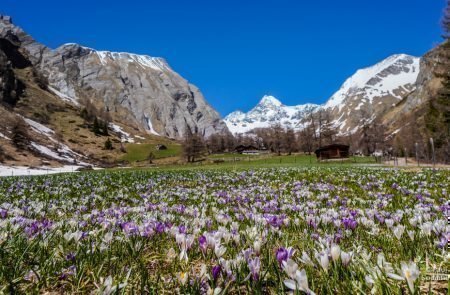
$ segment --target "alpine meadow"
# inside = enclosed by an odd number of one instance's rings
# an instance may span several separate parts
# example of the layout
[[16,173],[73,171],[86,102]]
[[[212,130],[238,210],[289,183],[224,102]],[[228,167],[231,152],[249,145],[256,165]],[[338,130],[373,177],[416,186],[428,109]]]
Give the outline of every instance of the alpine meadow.
[[386,1],[272,1],[136,1],[80,2],[64,8],[58,1],[20,3],[12,0],[0,3],[0,294],[336,294],[450,294],[450,0]]

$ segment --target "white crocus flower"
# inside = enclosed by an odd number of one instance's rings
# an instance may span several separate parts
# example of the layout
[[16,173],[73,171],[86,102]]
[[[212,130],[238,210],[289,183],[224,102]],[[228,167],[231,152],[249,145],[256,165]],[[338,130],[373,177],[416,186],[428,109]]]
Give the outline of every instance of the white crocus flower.
[[388,228],[391,228],[393,226],[394,222],[394,220],[392,219],[387,219],[386,218],[385,223]]
[[301,262],[305,264],[310,266],[314,266],[314,264],[312,260],[308,254],[304,251],[302,253],[302,257],[300,259]]
[[401,265],[401,270],[404,277],[406,279],[411,292],[414,293],[414,283],[416,279],[420,276],[420,271],[416,264],[413,262],[411,262],[407,264],[406,262],[402,262]]
[[341,260],[343,265],[347,266],[350,262],[353,255],[353,252],[347,252],[341,251]]
[[283,268],[287,275],[292,278],[293,277],[294,277],[297,270],[298,270],[298,266],[296,262],[291,259],[286,260],[288,261],[284,261],[282,262]]
[[306,272],[303,268],[301,271],[297,270],[294,276],[290,279],[284,280],[284,282],[285,286],[292,290],[300,290],[312,295],[316,294],[311,290],[309,289],[307,277]]
[[254,241],[253,248],[255,252],[256,255],[259,256],[261,251],[261,241],[258,239]]
[[386,274],[391,278],[397,280],[406,280],[410,291],[413,295],[415,290],[414,287],[414,283],[416,279],[420,276],[420,271],[415,263],[413,262],[405,263],[407,262],[401,262],[400,276],[394,273],[390,273]]
[[328,271],[329,265],[329,259],[327,254],[325,252],[324,254],[320,254],[318,260],[321,266],[325,271],[326,272]]
[[337,261],[339,259],[341,252],[341,250],[339,246],[335,244],[334,243],[331,247],[330,253],[333,261]]
[[219,244],[216,244],[214,249],[215,255],[219,258],[220,258],[225,254],[226,250],[227,249],[223,246]]
[[401,238],[404,232],[405,228],[403,225],[399,225],[395,227],[394,226],[393,230],[392,230],[395,236],[398,240],[401,240]]
[[432,227],[433,229],[433,224],[430,222],[426,222],[424,223],[420,226],[420,228],[421,230],[424,235],[429,236],[431,235]]

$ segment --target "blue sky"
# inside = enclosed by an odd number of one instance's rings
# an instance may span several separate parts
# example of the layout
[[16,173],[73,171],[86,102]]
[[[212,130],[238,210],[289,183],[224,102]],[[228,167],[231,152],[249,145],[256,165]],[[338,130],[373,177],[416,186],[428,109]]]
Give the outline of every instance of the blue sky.
[[392,54],[403,53],[421,56],[441,41],[440,19],[446,0],[313,0],[253,0],[165,0],[129,1],[81,0],[71,2],[49,0],[35,1],[1,0],[0,13],[12,15],[15,23],[22,27],[39,41],[53,48],[65,43],[73,42],[97,49],[138,53],[164,57],[177,72],[201,89],[208,101],[223,115],[237,109],[247,111],[257,103],[264,94],[274,95],[287,105],[310,102],[323,103],[338,89],[345,79],[359,68],[374,64]]

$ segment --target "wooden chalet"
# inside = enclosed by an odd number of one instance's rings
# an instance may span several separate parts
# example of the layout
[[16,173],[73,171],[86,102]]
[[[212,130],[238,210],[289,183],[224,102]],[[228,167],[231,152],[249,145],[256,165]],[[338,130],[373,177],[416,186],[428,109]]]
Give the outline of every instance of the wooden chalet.
[[332,144],[330,145],[324,146],[317,149],[315,152],[316,155],[319,160],[335,159],[348,158],[349,156],[349,151],[350,147],[348,145],[338,144]]

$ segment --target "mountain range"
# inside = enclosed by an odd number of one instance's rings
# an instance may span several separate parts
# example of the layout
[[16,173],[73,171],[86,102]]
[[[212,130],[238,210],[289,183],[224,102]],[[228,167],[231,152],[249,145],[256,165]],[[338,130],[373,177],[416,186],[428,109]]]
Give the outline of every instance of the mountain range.
[[304,128],[310,114],[320,111],[327,111],[333,124],[341,134],[355,133],[360,128],[363,116],[378,117],[394,107],[405,97],[416,89],[416,82],[420,69],[420,58],[404,54],[398,54],[389,57],[377,64],[357,71],[343,83],[340,89],[329,98],[324,105],[306,104],[294,106],[286,106],[273,96],[264,96],[258,104],[248,112],[235,111],[224,118],[229,130],[234,133],[245,133],[257,128],[269,127],[275,124],[280,124],[285,127],[289,127],[299,131]]

